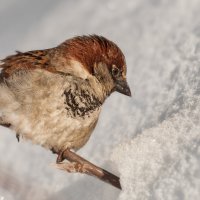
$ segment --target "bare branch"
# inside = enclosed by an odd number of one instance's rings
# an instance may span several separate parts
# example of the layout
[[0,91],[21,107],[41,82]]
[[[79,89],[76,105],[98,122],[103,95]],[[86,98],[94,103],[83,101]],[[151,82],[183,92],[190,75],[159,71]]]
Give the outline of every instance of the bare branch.
[[95,177],[105,182],[110,184],[119,189],[121,189],[120,181],[119,177],[118,177],[111,173],[95,165],[76,154],[68,149],[67,149],[62,153],[62,157],[70,162],[65,162],[57,163],[56,166],[57,168],[70,172],[75,172],[87,174]]

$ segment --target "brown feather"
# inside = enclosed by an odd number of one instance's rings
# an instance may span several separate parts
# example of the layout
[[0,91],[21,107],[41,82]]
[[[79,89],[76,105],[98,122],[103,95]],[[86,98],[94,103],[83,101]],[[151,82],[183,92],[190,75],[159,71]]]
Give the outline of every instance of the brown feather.
[[93,74],[95,64],[101,62],[106,64],[109,69],[111,69],[112,65],[116,65],[120,70],[126,74],[126,65],[124,56],[122,52],[116,44],[109,40],[101,36],[93,35],[85,36],[75,37],[66,41],[58,46],[59,47],[49,49],[24,52],[25,53],[17,51],[17,54],[9,56],[2,60],[3,64],[0,66],[2,69],[1,73],[1,77],[7,78],[14,73],[20,70],[31,70],[39,68],[44,69],[53,73],[60,72],[60,68],[68,66],[70,66],[66,64],[71,60],[75,60],[79,61],[90,74]]
[[8,77],[14,73],[15,72],[21,70],[31,70],[37,68],[42,68],[52,72],[56,70],[51,66],[49,64],[49,56],[48,54],[50,50],[48,49],[46,50],[41,50],[29,51],[24,53],[17,51],[17,54],[9,56],[2,60],[3,64],[2,63],[1,68],[3,68],[1,74],[4,77]]
[[126,67],[125,58],[122,52],[116,44],[109,40],[104,37],[95,35],[92,35],[88,36],[81,36],[75,37],[66,41],[60,45],[58,47],[62,49],[63,54],[68,58],[72,58],[77,60],[81,62],[87,70],[91,73],[93,73],[94,64],[96,63],[103,62],[110,68],[111,68],[113,64],[120,68],[123,72],[124,71]]

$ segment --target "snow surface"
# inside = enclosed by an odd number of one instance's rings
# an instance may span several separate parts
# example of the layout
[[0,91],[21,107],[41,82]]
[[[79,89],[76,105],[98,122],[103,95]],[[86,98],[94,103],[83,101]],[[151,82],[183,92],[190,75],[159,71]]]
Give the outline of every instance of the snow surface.
[[54,46],[66,39],[76,35],[96,33],[101,34],[116,42],[123,50],[127,59],[128,71],[128,81],[132,90],[133,98],[129,98],[119,94],[113,94],[107,101],[100,118],[98,125],[86,146],[79,151],[80,155],[105,168],[121,176],[122,192],[93,178],[82,175],[68,174],[52,168],[49,164],[55,161],[55,156],[48,151],[38,146],[25,142],[18,143],[13,133],[5,128],[0,128],[0,199],[42,199],[47,200],[60,199],[67,199],[76,200],[80,199],[95,200],[105,199],[134,200],[198,200],[200,196],[200,64],[200,0],[104,0],[100,1],[94,0],[83,1],[79,0],[58,1],[50,0],[36,1],[18,0],[0,0],[0,58],[19,50],[23,51],[40,48],[46,48]]

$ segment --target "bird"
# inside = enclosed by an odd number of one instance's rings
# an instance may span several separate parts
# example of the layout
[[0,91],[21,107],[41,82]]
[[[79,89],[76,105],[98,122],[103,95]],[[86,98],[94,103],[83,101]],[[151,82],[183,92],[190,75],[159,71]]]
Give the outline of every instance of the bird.
[[76,36],[67,40],[55,47],[42,50],[33,50],[25,52],[16,51],[16,53],[6,57],[0,61],[0,125],[14,130],[18,139],[30,140],[34,144],[40,145],[58,155],[57,162],[63,161],[62,154],[63,150],[70,149],[76,151],[83,147],[89,139],[97,123],[104,101],[115,91],[131,97],[131,91],[126,79],[127,68],[124,54],[115,43],[102,36],[96,35],[83,35],[81,36]]

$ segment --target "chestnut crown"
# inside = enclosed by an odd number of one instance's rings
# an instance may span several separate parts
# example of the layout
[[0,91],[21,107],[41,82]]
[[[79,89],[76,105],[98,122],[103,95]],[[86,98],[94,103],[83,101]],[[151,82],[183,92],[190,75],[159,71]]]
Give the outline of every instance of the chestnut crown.
[[66,55],[65,56],[70,59],[74,59],[80,62],[83,66],[90,74],[95,75],[95,66],[101,65],[101,69],[100,69],[102,76],[99,76],[99,80],[105,80],[104,74],[102,71],[105,66],[109,74],[112,79],[114,85],[111,91],[117,91],[126,95],[131,96],[130,90],[126,80],[126,65],[125,58],[122,52],[118,46],[113,42],[109,40],[104,37],[95,35],[91,35],[87,36],[81,36],[75,37],[66,41],[59,46],[65,50]]

